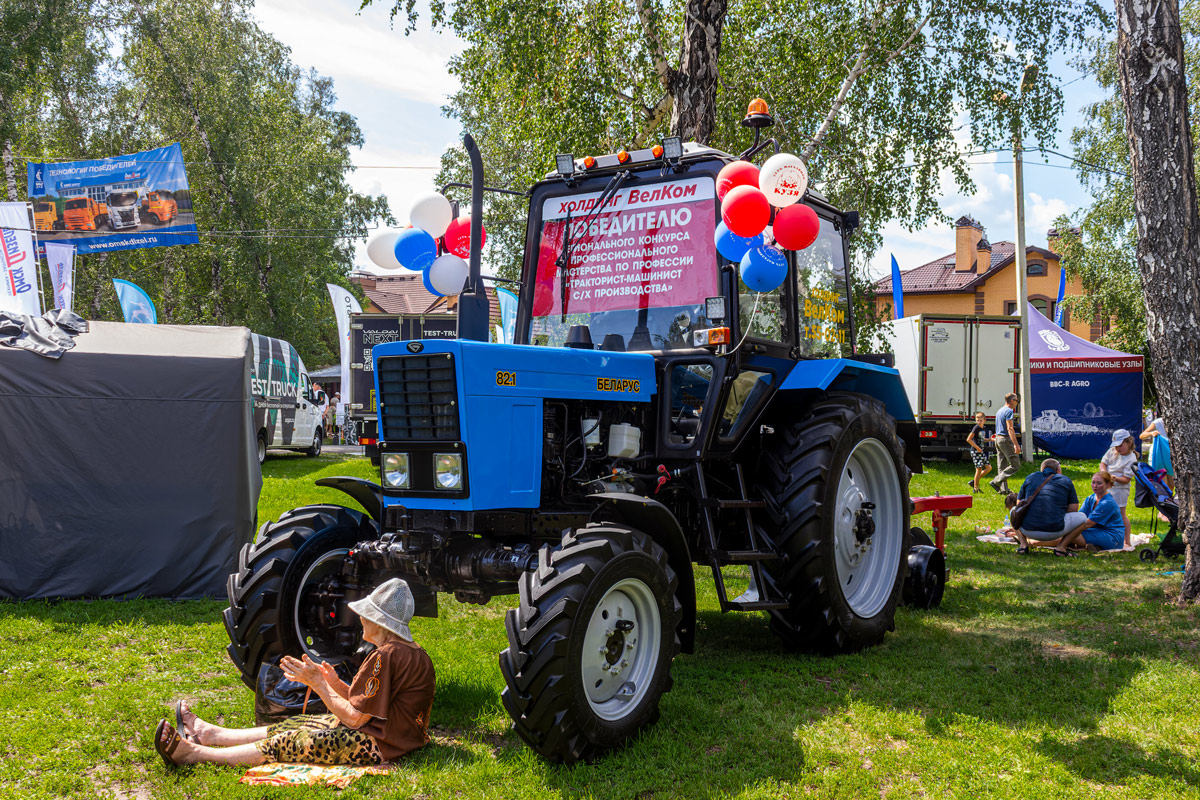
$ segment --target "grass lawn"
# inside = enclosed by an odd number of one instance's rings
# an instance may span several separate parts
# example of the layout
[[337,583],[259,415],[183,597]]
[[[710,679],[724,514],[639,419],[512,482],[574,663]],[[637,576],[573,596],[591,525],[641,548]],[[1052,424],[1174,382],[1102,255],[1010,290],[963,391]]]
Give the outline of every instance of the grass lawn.
[[[366,778],[341,794],[346,797],[569,797],[1062,798],[1200,798],[1200,664],[1196,610],[1175,608],[1180,562],[1139,563],[1135,554],[1056,559],[1045,552],[1022,558],[1011,547],[978,543],[974,527],[1003,519],[1000,496],[976,494],[976,508],[950,522],[947,549],[951,575],[943,606],[929,613],[902,610],[882,646],[836,659],[793,655],[781,650],[762,615],[720,614],[709,574],[697,571],[700,613],[697,653],[677,658],[659,724],[630,746],[593,764],[564,768],[541,762],[511,732],[501,704],[497,654],[506,643],[501,618],[514,599],[505,597],[483,608],[443,601],[441,618],[414,620],[413,633],[431,654],[439,675],[432,743],[386,776]],[[335,791],[240,786],[236,769],[211,767],[166,772],[152,748],[151,731],[176,696],[189,696],[202,716],[232,725],[253,724],[253,702],[224,653],[223,601],[0,603],[0,798],[117,797],[260,798],[334,795]],[[341,474],[374,477],[368,461],[328,455],[317,459],[283,456],[267,460],[259,520],[310,501],[352,502],[336,491],[312,487],[313,478]],[[937,464],[913,480],[913,495],[964,493],[970,466]],[[1068,465],[1077,487],[1086,488],[1091,463]],[[1138,509],[1133,531],[1149,530],[1150,514]]]

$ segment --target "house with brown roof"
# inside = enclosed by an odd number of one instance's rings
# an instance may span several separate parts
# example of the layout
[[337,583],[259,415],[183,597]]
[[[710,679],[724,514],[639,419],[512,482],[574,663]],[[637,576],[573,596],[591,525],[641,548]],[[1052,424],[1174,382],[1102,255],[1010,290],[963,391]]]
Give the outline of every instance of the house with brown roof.
[[[953,252],[927,263],[901,273],[904,313],[909,316],[920,314],[964,314],[1009,315],[1016,309],[1015,243],[1006,241],[989,243],[983,225],[967,215],[955,222],[955,248]],[[1027,293],[1030,303],[1050,319],[1054,318],[1061,269],[1060,258],[1054,249],[1058,231],[1051,229],[1047,235],[1047,247],[1027,245],[1026,250]],[[873,283],[872,292],[877,312],[890,317],[892,310],[892,278],[888,276]],[[1068,331],[1092,342],[1104,332],[1104,326],[1099,318],[1088,321],[1073,318],[1065,325]],[[1068,275],[1066,290],[1067,295],[1082,295],[1084,290],[1079,278]]]
[[[359,272],[353,273],[349,279],[361,289],[367,300],[362,310],[367,313],[412,314],[428,315],[441,314],[453,314],[457,312],[457,296],[441,297],[432,294],[425,289],[421,273],[407,270],[400,270],[393,274],[381,275]],[[490,285],[487,289],[490,306],[490,326],[499,325],[499,308],[494,289]]]

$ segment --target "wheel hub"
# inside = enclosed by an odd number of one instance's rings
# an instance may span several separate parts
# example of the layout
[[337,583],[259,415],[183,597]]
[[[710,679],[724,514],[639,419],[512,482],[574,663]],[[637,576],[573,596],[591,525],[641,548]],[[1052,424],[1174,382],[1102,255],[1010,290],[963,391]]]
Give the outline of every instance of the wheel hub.
[[647,585],[640,580],[631,578],[617,583],[606,592],[592,613],[585,632],[581,657],[581,677],[588,702],[595,713],[604,719],[615,720],[622,718],[650,688],[657,666],[662,625],[656,599]]
[[886,447],[877,439],[864,439],[858,443],[848,457],[839,477],[836,492],[837,505],[834,516],[834,556],[843,593],[852,610],[861,617],[872,617],[886,604],[894,586],[901,555],[900,548],[904,531],[904,514],[901,489],[892,456]]

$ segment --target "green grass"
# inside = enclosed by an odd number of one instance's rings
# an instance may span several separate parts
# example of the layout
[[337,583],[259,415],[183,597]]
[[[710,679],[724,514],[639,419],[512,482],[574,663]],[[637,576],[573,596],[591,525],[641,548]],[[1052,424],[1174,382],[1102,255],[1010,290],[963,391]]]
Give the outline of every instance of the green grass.
[[[543,763],[515,738],[498,699],[502,685],[495,654],[506,644],[501,619],[512,597],[481,607],[443,601],[441,618],[414,620],[414,636],[430,651],[439,675],[432,744],[387,776],[364,778],[341,797],[568,797],[1065,798],[1200,798],[1200,769],[1194,755],[1200,732],[1197,611],[1175,607],[1178,562],[1139,563],[1134,555],[1055,559],[1044,553],[1019,559],[1012,548],[976,542],[975,524],[998,524],[1004,513],[999,495],[988,492],[964,516],[951,519],[947,548],[951,576],[943,606],[931,612],[899,611],[896,630],[878,648],[829,659],[789,654],[780,648],[761,615],[719,614],[709,574],[697,573],[700,613],[697,653],[676,659],[673,690],[663,697],[660,723],[628,747],[592,764],[565,768]],[[333,790],[254,788],[238,785],[239,771],[211,766],[167,773],[152,750],[151,729],[177,695],[195,698],[200,715],[234,725],[252,724],[252,699],[227,660],[220,602],[0,602],[0,797],[143,797],[238,798],[332,796]],[[374,477],[366,460],[326,456],[319,459],[275,457],[267,462],[259,517],[264,521],[297,504],[347,500],[340,493],[311,486],[317,476],[343,474]],[[969,466],[939,464],[913,479],[914,495],[964,492]],[[1077,464],[1067,470],[1081,489],[1092,465]],[[1137,511],[1134,532],[1148,529],[1150,513]]]

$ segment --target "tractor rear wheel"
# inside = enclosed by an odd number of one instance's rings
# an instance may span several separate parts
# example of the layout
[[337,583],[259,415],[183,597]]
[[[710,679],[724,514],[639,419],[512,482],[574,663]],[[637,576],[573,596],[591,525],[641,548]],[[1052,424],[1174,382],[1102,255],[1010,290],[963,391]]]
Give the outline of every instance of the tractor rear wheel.
[[[312,659],[335,662],[354,661],[361,642],[361,630],[348,631],[336,621],[341,617],[337,577],[347,551],[357,543],[378,538],[377,524],[363,513],[334,505],[313,505],[287,511],[277,522],[264,525],[253,543],[244,545],[240,553],[238,571],[230,575],[226,586],[230,605],[224,612],[224,623],[231,642],[226,650],[247,686],[254,689],[260,666],[287,654],[297,656],[306,652]],[[351,673],[358,664],[350,663]]]
[[520,605],[505,616],[509,645],[498,658],[506,684],[501,698],[519,736],[540,755],[554,762],[570,763],[591,758],[623,743],[658,720],[660,696],[671,688],[670,668],[680,645],[677,629],[683,611],[677,595],[678,577],[668,565],[666,551],[646,534],[620,525],[593,524],[565,535],[559,547],[542,547],[537,568],[524,574],[519,583]]
[[788,646],[812,652],[850,652],[879,642],[894,625],[894,614],[902,592],[911,540],[908,473],[893,422],[878,401],[856,394],[831,394],[816,402],[801,419],[787,426],[776,424],[777,433],[765,444],[759,480],[767,506],[760,526],[782,556],[782,561],[763,566],[774,595],[787,598],[788,608],[771,611],[771,628]]

